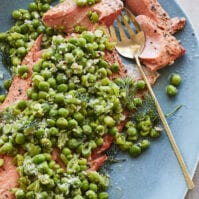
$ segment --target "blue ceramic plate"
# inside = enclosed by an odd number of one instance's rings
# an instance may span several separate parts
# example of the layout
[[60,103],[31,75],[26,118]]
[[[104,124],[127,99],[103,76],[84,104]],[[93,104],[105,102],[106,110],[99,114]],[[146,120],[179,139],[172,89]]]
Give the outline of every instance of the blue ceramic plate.
[[[184,30],[178,33],[176,37],[180,40],[187,51],[185,56],[176,61],[175,64],[159,71],[161,75],[154,88],[159,101],[165,113],[169,112],[178,105],[183,105],[183,107],[173,116],[168,119],[169,124],[173,132],[175,138],[189,171],[192,176],[198,160],[199,150],[199,136],[198,132],[199,116],[198,117],[199,109],[198,103],[199,95],[199,89],[198,85],[199,79],[199,45],[193,29],[188,19],[187,20],[187,24]],[[175,156],[169,143],[167,136],[163,133],[160,139],[152,144],[151,148],[140,157],[137,159],[132,159],[128,156],[120,153],[118,158],[126,158],[127,161],[113,165],[109,173],[110,175],[110,186],[109,191],[111,199],[182,199],[184,196],[187,190],[185,181]],[[20,8],[26,8],[30,1],[31,0],[1,0],[0,9],[0,32],[6,30],[11,26],[12,22],[10,14],[13,9]],[[165,92],[165,87],[168,83],[168,77],[173,72],[180,73],[183,79],[183,83],[180,87],[178,95],[173,99],[168,98]],[[171,16],[186,16],[180,8],[178,4],[173,0],[168,1],[160,0],[161,5],[168,11]],[[5,80],[10,76],[8,72],[0,61],[0,71],[4,73]],[[3,80],[0,82],[2,85]]]

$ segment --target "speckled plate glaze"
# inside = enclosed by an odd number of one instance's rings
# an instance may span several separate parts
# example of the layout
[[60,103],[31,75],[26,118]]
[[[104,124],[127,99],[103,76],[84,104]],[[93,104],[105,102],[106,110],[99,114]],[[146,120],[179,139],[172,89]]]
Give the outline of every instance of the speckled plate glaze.
[[[182,154],[185,162],[191,175],[193,175],[199,155],[199,115],[199,89],[198,85],[199,79],[199,44],[191,24],[187,18],[187,23],[184,30],[176,34],[176,36],[182,43],[186,50],[186,55],[179,59],[173,65],[159,71],[161,75],[154,87],[155,92],[162,107],[166,114],[179,104],[184,106],[173,116],[167,119],[177,143]],[[185,181],[175,156],[169,143],[167,136],[163,133],[160,139],[152,143],[151,148],[140,157],[136,159],[132,159],[127,155],[120,153],[118,158],[126,159],[126,161],[112,166],[109,172],[110,178],[110,186],[109,191],[111,199],[183,199],[187,189]],[[30,0],[1,0],[0,7],[0,32],[8,29],[13,22],[10,16],[11,10],[18,8],[26,8]],[[177,72],[181,74],[183,81],[178,94],[174,99],[169,99],[165,93],[165,87],[168,83],[168,77],[172,72]],[[186,16],[177,3],[173,0],[166,1],[164,0],[160,0],[161,5],[165,8],[171,16]],[[0,61],[0,71],[4,73],[4,80],[10,76],[7,70]],[[125,63],[130,61],[127,60],[123,60]],[[0,82],[2,85],[3,80]]]

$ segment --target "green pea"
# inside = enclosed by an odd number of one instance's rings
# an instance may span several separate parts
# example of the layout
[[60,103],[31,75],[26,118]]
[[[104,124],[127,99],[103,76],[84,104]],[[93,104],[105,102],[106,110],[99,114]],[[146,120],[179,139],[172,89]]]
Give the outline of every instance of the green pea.
[[127,130],[128,137],[129,136],[133,136],[137,135],[137,129],[134,127],[129,127]]
[[55,109],[51,109],[49,112],[49,116],[52,117],[54,117],[58,115],[58,111]]
[[15,56],[13,56],[12,58],[11,56],[11,61],[14,66],[16,66],[20,64],[21,63],[21,59],[19,57]]
[[140,144],[141,144],[141,149],[143,150],[147,149],[150,145],[150,144],[149,140],[145,139],[143,140],[142,140]]
[[178,91],[176,87],[172,85],[168,85],[166,88],[166,91],[169,96],[171,96],[171,97],[176,95]]
[[20,145],[25,143],[25,138],[24,134],[20,133],[17,133],[16,138],[15,136],[15,141],[17,144],[21,144]]
[[131,146],[133,147],[130,147],[129,152],[131,156],[136,157],[140,155],[141,153],[141,148],[139,146],[135,145]]
[[51,127],[49,130],[50,135],[55,136],[57,136],[59,134],[59,130],[55,127]]
[[[39,99],[46,99],[48,95],[48,93],[43,91],[39,91],[38,97]],[[36,100],[37,98],[35,100]],[[36,93],[37,94],[37,93]],[[36,96],[35,96],[36,97]]]
[[49,167],[46,161],[41,162],[39,165],[38,163],[38,167],[37,167],[39,171],[39,172],[44,173],[48,173],[49,169]]
[[82,37],[85,39],[87,40],[85,41],[92,43],[93,42],[95,37],[93,33],[89,31],[85,31],[82,33]]
[[12,17],[17,20],[22,18],[22,14],[21,13],[19,10],[14,10],[12,13]]
[[39,154],[33,157],[33,161],[35,164],[39,164],[45,161],[46,159],[44,154]]
[[4,164],[4,159],[0,158],[0,169]]
[[82,7],[86,5],[87,5],[87,0],[77,0],[76,3],[78,6]]
[[90,11],[92,12],[88,14],[89,18],[92,23],[94,23],[98,22],[99,18],[99,14],[98,16],[97,12],[94,12]]
[[16,47],[20,47],[25,45],[25,43],[23,39],[18,39],[15,43]]
[[74,128],[78,126],[78,122],[74,119],[70,119],[68,122],[68,127],[70,128]]
[[5,80],[4,83],[4,87],[6,90],[10,90],[9,89],[11,85],[11,80]]
[[34,192],[32,191],[28,191],[26,194],[26,199],[34,199],[35,197]]
[[96,2],[96,0],[87,0],[87,4],[90,5],[97,3]]
[[22,189],[18,189],[15,194],[16,199],[25,199],[25,193]]
[[92,128],[88,125],[83,125],[82,130],[83,128],[83,132],[87,135],[90,135],[92,132]]
[[66,83],[67,78],[66,77],[64,74],[60,73],[58,73],[56,77],[57,83],[60,84]]
[[60,86],[59,84],[57,88],[58,92],[66,92],[68,89],[68,85],[66,84],[60,84]]
[[42,55],[42,58],[46,60],[51,58],[53,55],[53,50],[52,49],[48,49],[44,51]]
[[21,47],[17,48],[17,54],[21,57],[25,55],[26,53],[26,48],[24,47]]
[[91,190],[95,192],[97,192],[98,188],[98,186],[94,183],[90,183],[89,188]]
[[64,58],[67,64],[69,64],[73,62],[74,61],[74,57],[72,53],[66,53],[64,56]]
[[0,95],[0,103],[3,103],[6,97],[6,95]]
[[110,135],[114,136],[119,132],[117,127],[112,127],[109,131]]
[[32,70],[34,71],[32,72],[36,72],[39,73],[41,69],[41,68],[40,64],[34,64]]
[[49,83],[44,81],[40,81],[42,82],[39,82],[38,88],[40,89],[38,90],[44,91],[48,91],[50,87]]
[[64,118],[59,118],[56,122],[56,126],[60,129],[66,129],[64,128],[68,127],[68,121]]
[[55,78],[52,77],[47,80],[47,81],[49,84],[51,88],[56,88],[56,82]]
[[58,114],[62,117],[66,118],[69,114],[69,110],[65,108],[61,108],[58,110]]
[[108,199],[109,196],[107,192],[100,192],[99,195],[99,199]]
[[119,72],[120,68],[120,65],[117,63],[113,63],[111,66],[111,71],[116,73]]
[[103,138],[99,138],[95,141],[97,145],[97,146],[101,146],[102,145],[104,141]]
[[44,79],[47,79],[51,77],[52,75],[52,73],[48,70],[41,70],[41,72],[40,72],[42,77],[44,77]]
[[85,193],[86,197],[86,198],[91,199],[97,199],[97,195],[94,191],[90,190],[89,190]]
[[49,10],[50,9],[50,5],[46,3],[42,5],[42,11],[45,12]]
[[179,86],[181,83],[182,79],[180,75],[175,73],[171,75],[170,80],[170,84],[174,85],[175,86]]
[[135,110],[136,106],[135,108],[135,104],[134,101],[132,101],[126,104],[128,105],[126,106],[128,110],[128,111],[132,111]]
[[29,10],[32,11],[37,11],[38,9],[37,4],[35,2],[31,2],[29,5]]
[[40,34],[45,32],[45,28],[46,29],[44,25],[39,25],[37,28],[37,32]]
[[150,132],[150,137],[154,138],[158,138],[160,135],[160,131],[155,130],[157,129],[152,128]]
[[116,124],[115,123],[114,119],[110,116],[106,116],[104,119],[104,123],[107,125],[105,126],[112,127]]
[[24,65],[22,65],[17,68],[17,72],[19,76],[22,76],[28,72],[28,66]]
[[77,139],[73,138],[69,140],[68,143],[68,147],[71,149],[76,149],[80,143],[79,142]]
[[84,116],[79,112],[78,112],[74,114],[74,120],[75,118],[78,122],[82,122],[84,120]]
[[27,101],[25,100],[20,100],[17,104],[17,108],[22,109],[20,110],[24,110],[27,106]]
[[48,127],[52,127],[55,126],[55,120],[51,119],[48,119],[46,120],[47,124]]
[[141,106],[142,104],[142,99],[137,97],[133,99],[134,104],[137,108],[137,106]]
[[3,32],[1,33],[0,34],[0,41],[5,41],[7,36],[7,34]]
[[72,152],[69,148],[65,147],[64,149],[63,147],[62,153],[66,156],[70,155]]
[[58,104],[64,104],[64,95],[61,93],[59,93],[55,95],[55,102]]
[[145,89],[146,84],[144,80],[138,80],[136,83],[136,87],[138,90],[142,90]]
[[51,141],[47,138],[42,138],[41,141],[40,141],[42,146],[46,149],[51,149],[52,145]]
[[3,146],[0,147],[0,154],[9,154],[13,152],[14,148],[13,144],[10,142],[5,143]]

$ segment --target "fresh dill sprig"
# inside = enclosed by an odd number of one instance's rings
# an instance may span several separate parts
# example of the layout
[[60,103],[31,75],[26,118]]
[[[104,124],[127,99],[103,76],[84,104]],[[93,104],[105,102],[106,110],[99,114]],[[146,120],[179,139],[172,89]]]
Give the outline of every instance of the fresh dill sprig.
[[147,92],[144,96],[143,103],[141,107],[137,108],[137,110],[135,114],[133,115],[133,119],[139,120],[138,121],[143,119],[146,116],[144,115],[148,115],[150,118],[153,124],[155,125],[159,124],[161,120],[160,121],[160,117],[156,108],[155,103],[152,97]]
[[116,144],[117,143],[113,143],[110,148],[106,151],[105,152],[106,156],[107,154],[108,159],[102,166],[100,169],[100,173],[107,173],[109,170],[111,165],[117,163],[123,162],[127,160],[125,159],[117,159],[117,156],[120,150],[119,149]]
[[120,87],[120,90],[124,92],[125,94],[126,92],[126,97],[122,102],[123,106],[125,106],[130,103],[131,103],[134,98],[136,94],[136,87],[134,85],[132,78],[128,77],[120,77],[122,78],[118,78],[115,80],[116,84]]
[[165,117],[169,117],[173,115],[179,110],[183,107],[183,105],[179,105],[177,106],[169,113],[165,114]]

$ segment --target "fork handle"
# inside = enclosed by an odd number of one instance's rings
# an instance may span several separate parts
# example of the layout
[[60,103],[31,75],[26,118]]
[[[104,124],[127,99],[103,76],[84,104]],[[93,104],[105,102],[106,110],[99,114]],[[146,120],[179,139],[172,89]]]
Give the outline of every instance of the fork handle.
[[188,189],[192,189],[194,188],[194,184],[190,176],[187,168],[185,164],[179,149],[176,143],[172,133],[166,119],[164,114],[157,99],[149,82],[147,77],[146,76],[144,71],[143,70],[139,60],[138,56],[136,56],[135,59],[139,70],[144,80],[145,81],[150,94],[153,99],[157,110],[161,120],[164,128],[169,139],[171,145],[173,149],[178,161],[185,179],[185,180],[187,184]]

